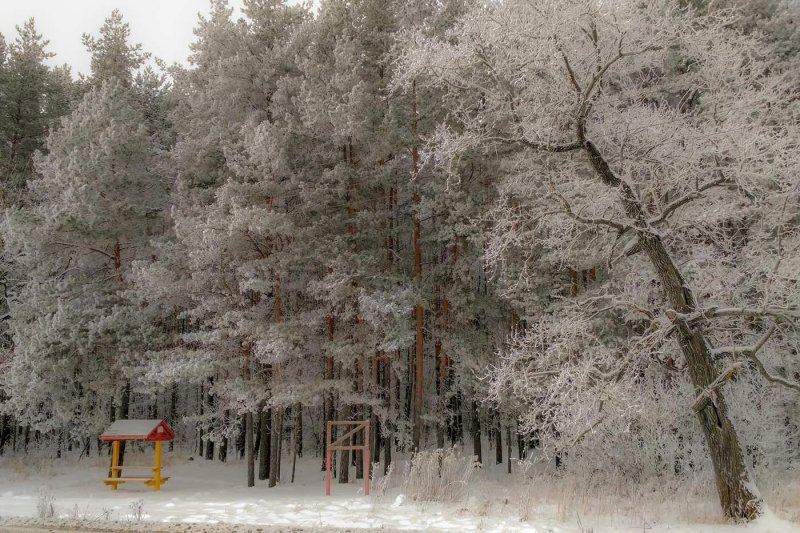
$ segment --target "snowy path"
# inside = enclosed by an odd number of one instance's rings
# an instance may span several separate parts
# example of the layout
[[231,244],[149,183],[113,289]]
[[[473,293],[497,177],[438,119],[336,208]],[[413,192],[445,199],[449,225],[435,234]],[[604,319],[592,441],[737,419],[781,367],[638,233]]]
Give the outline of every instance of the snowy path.
[[[101,482],[107,471],[104,459],[94,459],[75,466],[46,466],[35,475],[15,464],[0,463],[0,532],[17,533],[13,528],[24,524],[10,517],[26,517],[26,527],[48,526],[38,531],[50,531],[51,523],[34,522],[40,491],[46,490],[53,498],[58,518],[89,520],[95,531],[127,531],[213,533],[356,531],[360,533],[402,531],[564,533],[627,531],[642,531],[642,526],[623,519],[602,522],[598,520],[571,521],[559,520],[557,509],[539,506],[532,512],[530,521],[520,523],[511,492],[515,489],[497,481],[483,481],[476,485],[468,502],[448,505],[408,503],[396,488],[380,502],[361,496],[361,484],[333,485],[333,497],[324,497],[324,477],[315,458],[298,463],[298,482],[268,489],[262,481],[252,488],[244,487],[244,465],[180,459],[172,456],[166,472],[171,478],[159,494],[138,483],[130,483],[113,492]],[[800,533],[799,527],[768,517],[759,523],[746,528],[718,525],[690,525],[660,524],[647,527],[648,533],[664,532],[679,533]],[[140,500],[142,510],[139,522],[131,515]],[[100,518],[115,520],[116,524],[98,522]]]

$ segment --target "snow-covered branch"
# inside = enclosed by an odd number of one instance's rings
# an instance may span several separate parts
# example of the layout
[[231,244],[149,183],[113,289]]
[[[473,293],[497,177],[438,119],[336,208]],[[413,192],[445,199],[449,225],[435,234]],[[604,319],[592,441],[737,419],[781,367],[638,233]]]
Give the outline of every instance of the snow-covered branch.
[[692,407],[694,411],[698,412],[714,402],[714,398],[717,390],[730,380],[742,372],[744,365],[740,362],[736,362],[719,374],[717,378],[702,391],[697,397]]
[[702,196],[701,193],[715,187],[725,184],[732,183],[726,177],[722,176],[699,187],[695,190],[677,199],[670,203],[664,208],[659,216],[649,220],[650,225],[655,225],[663,222],[679,208]]

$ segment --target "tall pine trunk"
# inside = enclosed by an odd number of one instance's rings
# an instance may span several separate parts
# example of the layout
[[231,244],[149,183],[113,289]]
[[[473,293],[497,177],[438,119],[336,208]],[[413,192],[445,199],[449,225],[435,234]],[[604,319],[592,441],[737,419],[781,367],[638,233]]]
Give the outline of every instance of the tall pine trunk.
[[303,431],[302,426],[302,408],[300,403],[296,403],[292,408],[294,417],[293,432],[293,456],[291,478],[291,483],[294,483],[297,456],[302,457],[302,435]]
[[[351,450],[341,450],[339,470],[338,482],[342,484],[350,483],[349,482],[350,451]],[[340,420],[350,420],[350,405],[343,405],[340,410]]]
[[482,444],[480,422],[476,400],[471,400],[471,429],[473,445],[473,455],[478,463],[482,463]]
[[255,461],[254,456],[253,427],[253,413],[249,411],[245,413],[245,450],[247,466],[247,486],[252,488],[255,484]]
[[258,476],[259,480],[266,480],[270,474],[271,438],[272,408],[267,410],[261,410],[259,414],[261,422],[260,423],[259,461],[259,472]]
[[[412,445],[414,453],[419,450],[422,430],[422,419],[424,372],[424,360],[423,329],[424,311],[421,303],[417,303],[414,310],[415,322],[415,394],[413,403],[412,424]],[[412,82],[412,98],[411,121],[413,178],[418,180],[419,166],[419,157],[417,124],[418,116],[416,93],[416,83]],[[413,223],[413,236],[414,268],[418,289],[421,290],[422,274],[421,231],[420,214],[416,212]],[[419,206],[420,198],[416,183],[413,198],[415,205]]]
[[500,419],[496,415],[496,426],[494,432],[495,450],[495,454],[496,464],[502,464],[503,460],[502,437],[502,429]]
[[[129,418],[130,400],[130,381],[126,380],[121,396],[119,411],[118,411],[116,419],[119,420],[125,420]],[[125,441],[121,441],[119,449],[119,459],[118,466],[124,466],[124,458],[126,446],[125,445]]]
[[283,407],[276,407],[272,409],[272,425],[270,451],[269,480],[268,487],[275,487],[280,480],[279,470],[280,458],[280,451],[281,429],[283,414]]
[[[332,388],[328,388],[324,393],[323,416],[322,433],[323,437],[322,442],[322,461],[321,470],[325,472],[326,466],[327,440],[327,422],[333,420],[334,414],[334,397]],[[330,385],[334,377],[334,360],[332,355],[327,355],[325,359],[325,379]],[[327,330],[329,342],[333,343],[335,335],[335,319],[332,315],[327,317]]]

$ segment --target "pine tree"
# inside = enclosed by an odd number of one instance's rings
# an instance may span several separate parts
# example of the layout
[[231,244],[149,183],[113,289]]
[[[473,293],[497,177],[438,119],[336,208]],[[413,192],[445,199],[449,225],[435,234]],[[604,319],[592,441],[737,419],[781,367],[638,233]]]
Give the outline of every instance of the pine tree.
[[133,83],[136,70],[143,65],[150,54],[143,52],[141,44],[130,44],[130,28],[128,23],[124,21],[121,12],[115,8],[99,30],[99,36],[95,37],[89,34],[83,34],[82,42],[92,56],[90,66],[91,71],[90,84],[99,85],[114,78],[125,87],[130,87]]
[[0,174],[2,178],[2,201],[4,205],[19,204],[24,198],[25,183],[33,174],[33,158],[35,151],[45,149],[45,140],[49,130],[68,109],[71,82],[68,70],[52,69],[44,63],[54,55],[47,51],[48,42],[36,31],[33,19],[29,19],[24,25],[17,27],[18,37],[6,48],[4,44],[0,53]]
[[10,212],[4,225],[6,252],[28,275],[26,282],[14,291],[11,305],[15,352],[4,386],[11,394],[17,415],[43,432],[74,424],[75,435],[93,436],[107,420],[111,400],[121,398],[145,332],[138,327],[137,311],[125,294],[129,286],[127,277],[134,259],[147,256],[147,236],[158,229],[163,208],[163,189],[148,169],[154,153],[142,116],[128,89],[113,80],[87,93],[79,105],[47,140],[48,153],[35,162],[39,177],[30,183],[34,205]]

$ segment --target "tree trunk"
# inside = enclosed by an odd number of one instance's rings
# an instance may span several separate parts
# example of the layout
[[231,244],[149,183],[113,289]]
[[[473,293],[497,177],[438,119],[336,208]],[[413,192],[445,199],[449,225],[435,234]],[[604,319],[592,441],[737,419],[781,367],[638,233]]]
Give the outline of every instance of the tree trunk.
[[388,473],[392,460],[393,437],[392,426],[392,418],[391,413],[393,413],[392,409],[393,387],[395,379],[393,370],[388,360],[385,365],[384,374],[384,385],[386,389],[387,399],[387,411],[390,415],[386,417],[383,435],[384,443],[383,442],[384,457],[384,476]]
[[[356,475],[356,479],[363,479],[364,475],[363,460],[363,450],[353,450],[352,459],[355,463]],[[365,431],[360,431],[352,436],[351,441],[354,445],[364,446],[365,441]],[[364,419],[363,412],[363,406],[362,406],[359,413],[357,413],[358,417],[357,419],[362,420]]]
[[243,414],[238,420],[236,437],[233,440],[234,445],[236,454],[239,459],[243,459],[246,454],[246,425],[247,423],[246,418]]
[[[338,483],[345,484],[349,482],[350,450],[341,450],[339,470]],[[350,406],[344,405],[340,411],[341,420],[350,420]]]
[[[424,360],[423,329],[424,310],[421,304],[417,303],[414,310],[415,320],[415,335],[416,339],[415,348],[415,396],[413,404],[412,435],[412,445],[414,453],[420,449],[423,399],[423,380]],[[413,242],[415,275],[419,290],[421,290],[422,274],[421,227],[419,213],[414,215],[413,228]],[[416,84],[412,81],[412,115],[411,119],[412,137],[412,148],[413,178],[417,178],[419,170],[419,157],[417,127],[417,115]],[[417,206],[420,202],[419,193],[415,191],[412,199]]]
[[[125,385],[122,392],[119,411],[116,417],[117,420],[124,420],[128,419],[130,402],[130,381],[126,380]],[[119,456],[119,461],[118,466],[124,466],[124,458],[126,446],[125,440],[120,443]]]
[[512,472],[511,458],[512,452],[511,425],[509,424],[506,428],[507,457],[507,463],[508,467],[507,472],[509,474],[513,473]]
[[295,475],[296,460],[298,456],[302,457],[302,410],[300,402],[293,405],[294,422],[293,429],[293,457],[291,479],[291,483],[294,483]]
[[[178,394],[177,383],[173,383],[171,387],[170,396],[169,421],[168,423],[174,426],[176,422],[177,416],[177,400]],[[172,452],[174,449],[174,439],[169,441],[168,447],[168,451]]]
[[496,464],[502,464],[503,460],[502,439],[502,431],[501,424],[499,418],[497,419],[494,434],[495,446]]
[[259,466],[259,472],[258,476],[259,480],[264,480],[268,478],[270,474],[271,446],[271,433],[272,409],[262,410],[259,415],[261,420],[260,427]]
[[[204,448],[203,431],[203,427],[199,426],[197,434],[197,452],[200,457],[204,457]],[[201,415],[201,419],[204,412],[204,393],[203,382],[199,386],[199,402],[198,400],[199,408],[199,414]]]
[[[728,416],[727,405],[721,390],[717,388],[714,400],[697,412],[710,453],[715,474],[718,493],[724,514],[729,518],[750,520],[756,518],[760,513],[762,501],[747,469],[737,434]],[[660,235],[649,228],[645,211],[631,187],[614,173],[595,145],[585,138],[583,128],[579,127],[578,136],[593,168],[605,184],[616,189],[627,215],[635,222],[640,245],[650,261],[661,283],[665,296],[675,312],[684,315],[696,311],[697,307],[694,296],[668,252]],[[691,325],[679,317],[675,319],[677,339],[687,363],[688,372],[697,394],[701,393],[716,379],[717,374],[704,333],[699,326]]]
[[277,479],[280,483],[282,473],[281,469],[282,465],[282,449],[284,432],[283,431],[283,426],[285,414],[285,410],[282,406],[279,411],[280,411],[280,415],[277,421],[277,425],[275,432],[277,435],[277,461],[276,465],[277,471]]
[[[325,472],[326,466],[325,461],[327,450],[327,439],[326,435],[327,429],[327,422],[333,420],[334,412],[334,398],[332,388],[324,391],[322,431],[323,436],[322,443],[322,455],[321,470]],[[334,377],[334,361],[332,355],[327,355],[325,363],[325,372],[324,377],[327,382],[331,384]],[[329,316],[327,320],[328,341],[333,342],[335,333],[335,317]]]
[[[213,385],[213,377],[208,379],[206,391],[206,402],[208,406],[208,411],[213,414],[214,402],[214,398],[211,394],[211,389]],[[205,460],[213,460],[214,456],[214,441],[207,438],[205,446]],[[212,425],[213,427],[213,420]]]
[[253,413],[249,411],[245,413],[245,450],[247,466],[247,486],[252,488],[255,484],[255,463],[254,454],[253,431]]
[[276,486],[279,480],[280,447],[281,433],[281,424],[284,410],[280,407],[276,407],[272,409],[273,416],[272,421],[271,441],[270,450],[269,481],[268,486],[272,487]]
[[472,417],[471,415],[472,424],[471,429],[473,444],[473,455],[478,463],[482,463],[482,445],[480,423],[477,407],[477,403],[474,399],[471,403]]

